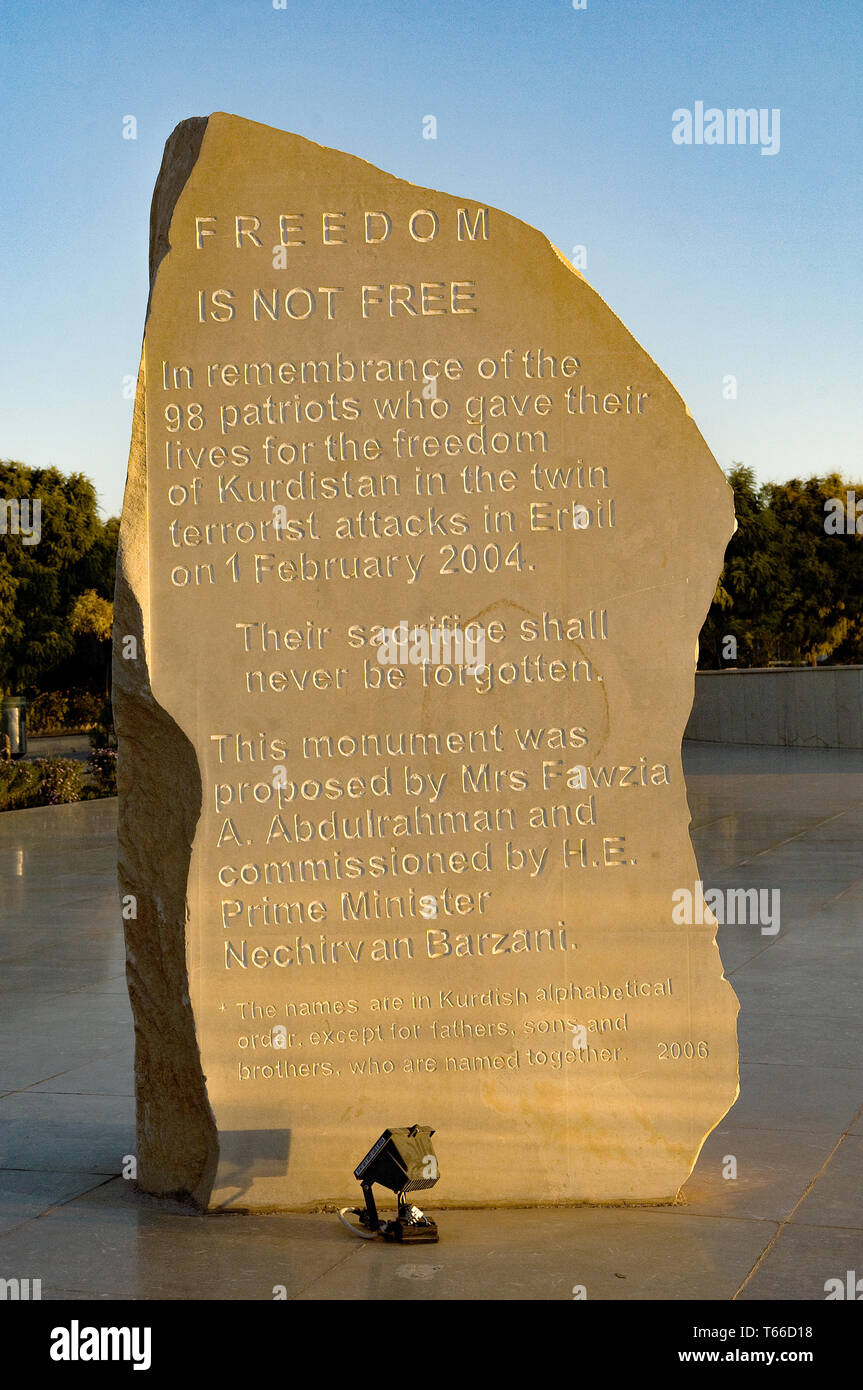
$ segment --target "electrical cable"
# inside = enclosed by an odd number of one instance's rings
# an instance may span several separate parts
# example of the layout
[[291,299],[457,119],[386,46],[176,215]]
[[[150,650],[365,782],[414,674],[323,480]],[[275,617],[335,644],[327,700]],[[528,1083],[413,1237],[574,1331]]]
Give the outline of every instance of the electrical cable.
[[339,1209],[338,1217],[342,1224],[353,1234],[363,1239],[377,1239],[378,1232],[368,1232],[364,1231],[354,1224],[348,1223],[345,1219],[345,1213],[356,1214],[355,1209],[347,1208]]

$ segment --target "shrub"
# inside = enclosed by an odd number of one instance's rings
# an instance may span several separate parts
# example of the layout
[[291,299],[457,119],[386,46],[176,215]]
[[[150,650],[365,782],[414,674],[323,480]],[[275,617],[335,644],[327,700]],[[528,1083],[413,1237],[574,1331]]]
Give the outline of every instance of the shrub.
[[117,740],[113,722],[113,713],[111,700],[106,698],[100,701],[97,713],[93,720],[90,732],[90,743],[93,750],[108,749],[117,749]]
[[104,697],[84,690],[52,691],[39,693],[27,702],[27,727],[30,734],[35,735],[57,733],[69,730],[86,730],[96,725],[102,716],[105,705]]
[[58,691],[42,692],[27,702],[27,724],[28,732],[34,735],[65,728],[68,710],[68,695],[64,692]]
[[81,762],[71,759],[53,758],[35,759],[31,765],[39,770],[39,780],[36,792],[39,799],[31,803],[35,805],[47,805],[66,804],[79,800],[83,784],[85,768]]
[[83,690],[75,690],[68,693],[68,722],[67,727],[85,730],[90,728],[97,724],[101,717],[105,702],[104,696]]
[[45,759],[0,763],[0,809],[9,810],[45,805],[66,804],[80,800],[85,770],[83,763],[71,759]]
[[10,762],[0,762],[0,810],[16,809],[35,804],[29,799],[38,781],[38,776],[33,764],[26,762]]
[[112,748],[98,747],[91,752],[88,763],[88,772],[96,787],[96,795],[102,797],[117,795],[117,750]]

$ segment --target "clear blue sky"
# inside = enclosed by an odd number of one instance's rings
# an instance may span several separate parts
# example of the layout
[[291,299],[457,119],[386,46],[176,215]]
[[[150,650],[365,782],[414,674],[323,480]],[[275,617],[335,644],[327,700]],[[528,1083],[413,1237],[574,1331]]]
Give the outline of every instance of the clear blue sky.
[[[599,0],[575,11],[571,0],[372,0],[368,3],[249,0],[1,0],[0,77],[4,211],[0,224],[3,326],[0,344],[0,457],[87,473],[96,483],[104,514],[119,512],[132,416],[122,379],[137,372],[146,296],[149,201],[164,142],[180,119],[223,109],[349,151],[417,183],[492,204],[535,224],[568,255],[576,244],[587,246],[586,276],[679,388],[722,467],[742,459],[764,480],[835,470],[863,480],[860,446],[863,389],[861,231],[862,0]],[[780,109],[780,152],[763,156],[759,146],[677,145],[672,140],[672,111],[717,106]],[[438,140],[422,139],[421,121],[429,113],[438,119]],[[726,375],[738,377],[738,399],[722,398]],[[137,140],[121,138],[126,115],[137,120]]]

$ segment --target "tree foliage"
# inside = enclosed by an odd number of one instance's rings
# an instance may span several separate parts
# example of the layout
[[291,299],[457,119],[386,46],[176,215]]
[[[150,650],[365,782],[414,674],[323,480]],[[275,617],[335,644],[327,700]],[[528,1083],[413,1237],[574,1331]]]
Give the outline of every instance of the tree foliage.
[[[700,667],[721,668],[735,663],[722,655],[727,636],[736,639],[736,665],[763,666],[781,663],[863,663],[863,625],[860,614],[863,591],[863,537],[854,527],[836,535],[825,529],[826,505],[831,498],[844,498],[856,487],[834,474],[756,486],[753,470],[736,463],[727,476],[733,488],[738,528],[727,548],[722,576],[700,639]],[[863,498],[863,486],[856,489]]]
[[96,689],[104,681],[104,608],[92,608],[102,616],[100,633],[79,624],[84,621],[79,605],[79,622],[72,621],[81,597],[89,591],[101,606],[112,601],[119,521],[113,518],[104,524],[99,517],[94,486],[83,474],[63,475],[57,468],[30,468],[16,461],[0,461],[0,500],[29,500],[32,515],[36,500],[40,502],[40,523],[35,543],[21,530],[16,534],[10,521],[0,539],[0,689],[31,694],[67,685]]
[[99,596],[95,590],[88,589],[75,600],[70,613],[70,627],[75,634],[88,634],[102,642],[110,640],[113,620],[113,604]]

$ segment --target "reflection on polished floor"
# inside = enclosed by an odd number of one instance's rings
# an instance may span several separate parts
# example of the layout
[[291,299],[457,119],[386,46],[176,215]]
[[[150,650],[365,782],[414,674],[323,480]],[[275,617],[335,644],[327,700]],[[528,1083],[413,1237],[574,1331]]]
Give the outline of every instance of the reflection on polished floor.
[[671,1208],[445,1212],[440,1245],[405,1250],[352,1240],[331,1215],[199,1216],[183,1206],[144,1198],[122,1176],[125,1156],[133,1154],[132,1038],[115,876],[116,802],[104,801],[0,815],[0,1278],[41,1279],[43,1299],[270,1299],[281,1284],[291,1299],[572,1299],[573,1286],[584,1285],[589,1299],[825,1299],[825,1281],[863,1270],[863,1057],[860,1022],[863,981],[863,753],[686,744],[685,753],[694,842],[705,887],[781,888],[781,930],[771,937],[755,926],[724,926],[719,936],[723,962],[740,998],[741,1097],[720,1128],[708,1138],[680,1205]]

